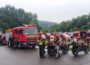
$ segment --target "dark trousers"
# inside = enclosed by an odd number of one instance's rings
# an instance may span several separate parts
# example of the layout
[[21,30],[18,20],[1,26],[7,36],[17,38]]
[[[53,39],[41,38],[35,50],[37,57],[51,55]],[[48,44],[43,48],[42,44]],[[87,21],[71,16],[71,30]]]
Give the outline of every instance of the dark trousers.
[[39,51],[40,57],[44,57],[45,51],[45,46],[41,45],[39,45]]

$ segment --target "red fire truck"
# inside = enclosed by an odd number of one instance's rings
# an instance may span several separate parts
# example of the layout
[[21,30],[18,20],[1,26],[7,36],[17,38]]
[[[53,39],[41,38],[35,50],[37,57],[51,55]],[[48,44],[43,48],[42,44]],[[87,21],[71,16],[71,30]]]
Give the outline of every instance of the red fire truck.
[[30,47],[35,48],[37,41],[38,34],[37,33],[38,31],[36,25],[27,25],[23,26],[17,27],[11,29],[11,36],[9,40],[8,46],[11,47],[17,48],[22,47]]

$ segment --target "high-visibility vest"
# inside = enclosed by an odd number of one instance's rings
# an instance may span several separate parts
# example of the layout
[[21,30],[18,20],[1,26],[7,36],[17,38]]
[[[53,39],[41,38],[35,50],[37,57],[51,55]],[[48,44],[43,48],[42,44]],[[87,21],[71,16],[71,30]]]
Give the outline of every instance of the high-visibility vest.
[[43,41],[41,40],[39,40],[39,45],[42,45],[43,43]]

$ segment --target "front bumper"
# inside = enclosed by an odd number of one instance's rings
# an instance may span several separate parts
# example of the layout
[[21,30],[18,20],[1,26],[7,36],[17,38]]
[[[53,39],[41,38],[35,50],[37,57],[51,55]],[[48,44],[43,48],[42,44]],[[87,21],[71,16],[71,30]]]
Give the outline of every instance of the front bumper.
[[34,42],[28,42],[24,43],[20,43],[19,46],[21,47],[25,46],[23,47],[29,47],[36,46],[36,43]]

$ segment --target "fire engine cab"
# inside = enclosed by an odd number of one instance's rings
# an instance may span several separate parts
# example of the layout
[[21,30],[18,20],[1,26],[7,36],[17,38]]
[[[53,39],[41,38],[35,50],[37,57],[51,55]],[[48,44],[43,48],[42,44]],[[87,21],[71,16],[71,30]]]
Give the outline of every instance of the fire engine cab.
[[15,48],[24,47],[30,47],[35,48],[37,41],[38,34],[37,33],[38,31],[36,25],[26,25],[24,26],[23,26],[12,28],[10,34],[11,32],[11,36],[9,40],[8,46],[11,47],[17,47]]

